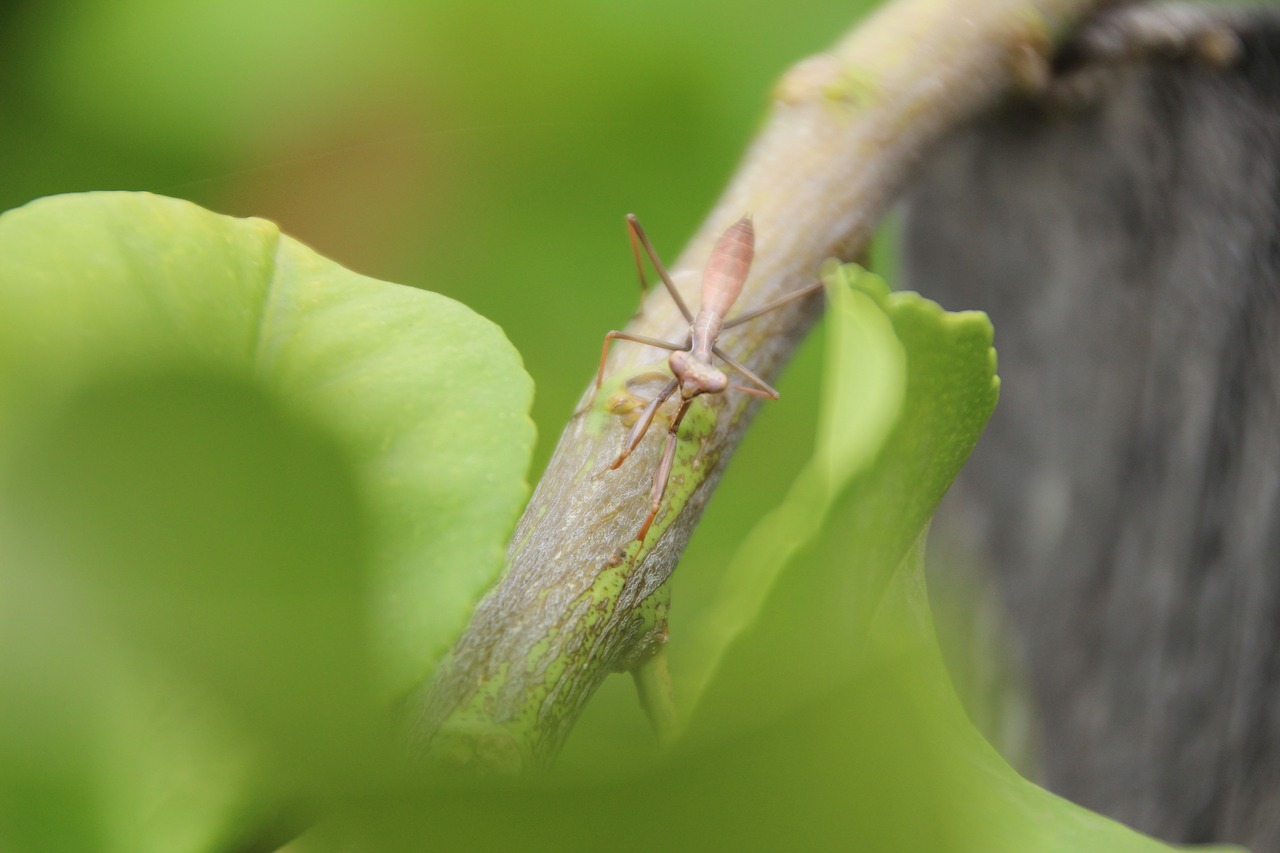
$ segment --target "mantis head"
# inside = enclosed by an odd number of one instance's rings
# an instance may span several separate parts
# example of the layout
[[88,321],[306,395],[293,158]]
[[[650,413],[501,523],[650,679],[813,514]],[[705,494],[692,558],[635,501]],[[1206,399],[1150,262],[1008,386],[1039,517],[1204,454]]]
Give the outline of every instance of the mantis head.
[[674,376],[679,379],[682,398],[687,400],[705,393],[719,393],[724,391],[728,385],[728,377],[708,360],[698,358],[688,351],[673,351],[669,358],[669,365]]

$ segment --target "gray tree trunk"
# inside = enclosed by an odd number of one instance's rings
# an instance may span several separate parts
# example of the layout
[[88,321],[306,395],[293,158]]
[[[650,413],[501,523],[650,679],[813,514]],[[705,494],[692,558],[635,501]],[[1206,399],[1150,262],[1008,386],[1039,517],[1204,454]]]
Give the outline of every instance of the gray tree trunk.
[[985,551],[1019,642],[1039,723],[1041,782],[1075,801],[1172,842],[1237,841],[1259,851],[1280,849],[1280,27],[1261,15],[1248,26],[1241,61],[1224,71],[1188,63],[1137,63],[1118,68],[1096,100],[1070,108],[1009,107],[941,147],[911,195],[904,237],[905,284],[952,308],[981,308],[993,318],[1003,383],[1001,403],[972,460],[948,498],[939,529],[965,530]]

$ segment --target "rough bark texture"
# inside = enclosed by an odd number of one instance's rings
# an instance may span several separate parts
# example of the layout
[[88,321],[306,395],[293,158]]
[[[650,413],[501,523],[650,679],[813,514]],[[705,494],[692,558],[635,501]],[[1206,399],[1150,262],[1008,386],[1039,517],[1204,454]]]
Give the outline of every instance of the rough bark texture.
[[983,308],[994,320],[1003,383],[1001,401],[987,432],[945,505],[942,529],[976,538],[988,553],[1021,641],[1041,727],[1043,782],[1062,795],[1171,842],[1237,841],[1259,851],[1280,849],[1280,27],[1274,15],[1225,13],[1245,27],[1240,60],[1225,70],[1189,62],[1118,65],[1084,101],[1060,108],[1007,108],[941,147],[912,194],[906,229],[906,284],[953,308]]

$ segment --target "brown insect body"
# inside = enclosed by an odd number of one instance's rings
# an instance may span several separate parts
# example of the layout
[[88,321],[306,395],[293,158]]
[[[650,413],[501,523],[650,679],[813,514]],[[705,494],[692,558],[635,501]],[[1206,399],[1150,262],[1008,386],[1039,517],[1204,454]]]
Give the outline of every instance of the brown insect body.
[[684,345],[615,330],[606,334],[596,380],[596,391],[601,387],[609,346],[615,338],[671,350],[668,361],[673,377],[642,412],[610,469],[617,469],[639,445],[661,405],[679,390],[681,401],[668,429],[663,456],[655,474],[650,497],[650,510],[635,539],[643,541],[657,515],[673,467],[678,429],[693,399],[702,394],[721,393],[729,387],[728,376],[713,363],[716,357],[757,387],[732,386],[744,392],[776,400],[780,394],[749,369],[720,350],[716,343],[721,332],[821,289],[820,283],[810,285],[730,321],[725,321],[745,283],[754,255],[754,227],[749,215],[729,227],[713,247],[704,271],[700,305],[696,316],[691,314],[636,218],[629,214],[627,220],[642,289],[646,285],[638,247],[642,245],[663,283],[691,328]]
[[679,386],[682,399],[689,400],[702,393],[721,393],[728,385],[728,377],[713,364],[713,347],[723,327],[725,316],[741,293],[754,255],[754,227],[749,217],[743,217],[722,235],[713,248],[704,271],[700,307],[691,324],[689,350],[673,351],[668,361],[673,375],[681,381]]
[[692,338],[692,351],[709,362],[712,348],[722,329],[726,316],[741,293],[754,257],[754,227],[750,217],[745,216],[724,232],[713,248],[704,272],[699,311],[691,326]]

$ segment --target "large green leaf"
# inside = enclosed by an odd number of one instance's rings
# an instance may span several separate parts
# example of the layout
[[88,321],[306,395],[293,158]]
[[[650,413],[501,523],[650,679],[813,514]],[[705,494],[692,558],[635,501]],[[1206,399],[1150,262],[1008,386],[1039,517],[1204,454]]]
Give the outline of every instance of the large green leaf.
[[[705,700],[743,709],[733,715],[736,726],[753,726],[785,707],[829,689],[830,675],[864,656],[865,634],[893,573],[921,536],[937,505],[976,442],[996,402],[998,391],[991,327],[985,315],[975,312],[949,313],[915,293],[891,293],[882,280],[853,266],[827,269],[829,301],[824,389],[813,458],[801,469],[784,501],[751,532],[723,575],[720,594],[708,612],[691,615],[681,633],[689,635],[671,649],[682,710],[687,714],[701,702],[713,676],[724,683]],[[728,686],[753,690],[731,673],[725,678],[720,668],[753,670],[757,652],[771,659],[785,646],[798,656],[767,694],[745,704]],[[693,726],[701,716],[723,726],[722,713],[694,712]],[[794,611],[800,595],[812,595],[808,614]],[[820,547],[840,549],[827,561],[828,552],[806,553]]]
[[499,329],[450,299],[361,277],[323,259],[262,221],[225,218],[186,203],[147,195],[105,193],[45,199],[0,217],[0,583],[6,617],[0,625],[0,705],[5,709],[0,783],[16,795],[2,833],[28,849],[203,849],[225,829],[226,809],[251,807],[254,788],[335,796],[373,771],[387,702],[421,682],[464,624],[473,603],[500,569],[504,541],[526,492],[523,476],[533,436],[527,413],[532,386]]
[[[889,318],[870,294],[850,289],[841,275],[829,289],[827,362],[815,454],[796,479],[786,499],[750,532],[722,577],[720,591],[709,608],[678,628],[682,639],[673,649],[682,714],[688,716],[721,664],[731,644],[757,621],[776,581],[793,556],[818,536],[834,503],[851,478],[873,462],[901,413],[906,381],[906,355]],[[986,421],[982,413],[977,429]]]
[[[98,382],[75,394],[10,459],[0,492],[0,529],[5,546],[0,572],[0,707],[0,774],[11,810],[0,824],[0,846],[24,849],[199,850],[234,827],[237,814],[253,810],[255,796],[283,790],[308,801],[339,795],[366,776],[379,742],[368,629],[364,520],[350,463],[331,438],[289,413],[254,385],[219,375],[190,371]],[[69,826],[83,834],[76,843],[50,833]]]
[[[808,805],[812,821],[823,826],[825,843],[845,846],[870,842],[875,849],[1074,850],[1130,851],[1168,849],[1155,841],[1051,794],[1020,777],[973,728],[953,691],[934,636],[923,571],[923,540],[932,513],[975,444],[996,402],[998,387],[990,322],[979,312],[949,314],[915,293],[891,293],[882,281],[851,266],[827,270],[830,295],[826,386],[814,457],[800,473],[783,504],[751,533],[724,576],[725,593],[711,612],[690,617],[688,649],[671,648],[683,701],[694,706],[682,750],[736,749],[757,757],[744,760],[760,786],[775,772],[807,773],[822,785],[823,806]],[[795,757],[768,766],[755,740],[782,737],[799,750],[801,742],[819,742],[824,750],[807,765]],[[722,786],[744,785],[726,777]]]
[[317,255],[262,220],[221,217],[184,202],[142,194],[105,193],[47,198],[3,215],[0,227],[0,451],[11,427],[76,385],[123,370],[197,364],[258,382],[335,431],[353,457],[373,525],[373,582],[388,692],[403,693],[423,679],[464,623],[472,604],[500,567],[505,537],[528,490],[523,476],[534,434],[527,415],[532,389],[516,354],[496,327],[448,298],[359,276]]

